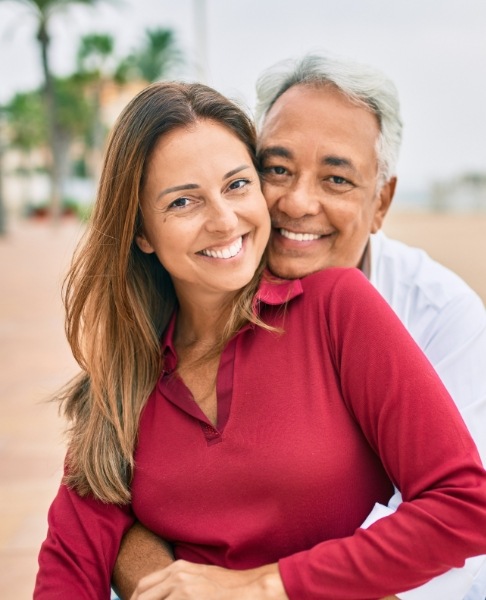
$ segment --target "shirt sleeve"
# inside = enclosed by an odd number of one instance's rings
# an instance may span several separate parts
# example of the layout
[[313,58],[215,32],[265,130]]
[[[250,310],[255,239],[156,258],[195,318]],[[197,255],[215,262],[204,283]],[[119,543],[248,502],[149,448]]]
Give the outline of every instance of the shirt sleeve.
[[486,311],[480,298],[472,292],[457,295],[439,310],[421,335],[417,341],[433,365],[457,406],[475,442],[484,465],[486,461],[486,380],[485,372],[486,366]]
[[[485,596],[484,588],[479,593],[475,593],[473,587],[479,587],[480,576],[486,569],[486,556],[477,556],[466,559],[464,567],[452,569],[443,574],[412,590],[395,594],[401,600],[429,600],[433,598],[440,598],[440,600],[484,600]],[[364,529],[379,519],[391,515],[401,502],[401,495],[397,490],[387,506],[377,503],[370,514],[362,525]]]
[[[486,311],[479,297],[472,292],[457,294],[446,304],[438,309],[435,305],[426,312],[427,327],[422,328],[416,339],[433,365],[457,406],[477,447],[484,466],[486,459],[486,380],[484,373],[486,366]],[[444,600],[484,600],[486,593],[486,556],[469,558],[462,569],[455,568],[417,588],[397,595],[402,600],[428,600],[432,598],[440,598]],[[377,504],[362,526],[367,527],[381,517],[392,513],[401,501],[401,496],[398,492],[386,507]]]
[[78,600],[109,599],[111,595],[110,588],[111,576],[118,552],[122,537],[134,521],[129,507],[103,503],[90,497],[81,497],[73,490],[62,484],[49,510],[47,539],[42,544],[39,556],[39,566],[34,593],[34,600],[52,600],[70,598]]
[[352,416],[381,460],[392,482],[401,490],[404,501],[394,514],[373,524],[367,529],[357,529],[353,536],[323,542],[311,549],[283,559],[279,562],[280,573],[290,600],[327,600],[378,598],[413,588],[450,569],[463,566],[467,557],[483,554],[486,550],[486,477],[474,444],[447,391],[429,362],[387,304],[356,269],[335,274],[335,284],[322,301],[322,341],[330,345],[344,400]]

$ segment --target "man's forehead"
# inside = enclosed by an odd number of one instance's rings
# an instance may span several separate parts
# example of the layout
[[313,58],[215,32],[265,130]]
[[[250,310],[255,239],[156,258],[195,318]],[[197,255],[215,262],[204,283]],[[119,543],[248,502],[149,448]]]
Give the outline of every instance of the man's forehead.
[[312,152],[313,158],[323,165],[353,168],[366,156],[375,160],[376,156],[376,144],[379,133],[379,127],[375,115],[366,108],[359,106],[334,87],[329,86],[317,88],[298,85],[284,92],[274,103],[263,120],[257,146],[260,159],[278,157],[292,160]]
[[380,127],[377,116],[368,106],[349,97],[334,85],[311,85],[297,84],[283,92],[272,104],[262,119],[260,130],[260,137],[264,138],[269,135],[290,128],[296,128],[305,124],[310,127],[319,125],[317,121],[323,119],[329,122],[335,122],[335,117],[339,115],[347,120],[352,120],[361,124],[366,127],[371,125],[375,131],[379,131]]

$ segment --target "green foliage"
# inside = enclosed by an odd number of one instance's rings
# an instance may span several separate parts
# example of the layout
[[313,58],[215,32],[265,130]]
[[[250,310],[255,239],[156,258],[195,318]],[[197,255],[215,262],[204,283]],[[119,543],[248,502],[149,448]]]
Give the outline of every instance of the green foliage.
[[78,138],[82,138],[89,127],[93,117],[93,110],[86,98],[85,89],[85,84],[83,79],[75,74],[69,77],[55,80],[55,92],[57,100],[58,114],[58,122],[61,131],[72,139]]
[[[4,108],[8,125],[9,139],[11,145],[25,151],[48,145],[48,133],[46,112],[41,90],[39,89],[31,92],[19,93]],[[92,108],[85,97],[83,80],[75,75],[66,78],[53,80],[57,103],[59,133],[70,139],[83,138],[92,120]]]
[[98,79],[104,76],[109,76],[109,63],[113,61],[115,44],[114,38],[109,34],[104,34],[97,33],[85,35],[81,38],[77,56],[77,62],[78,72],[88,74],[91,78]]
[[132,79],[141,79],[148,82],[152,82],[168,76],[177,66],[181,65],[183,61],[181,52],[178,46],[173,30],[164,28],[146,29],[141,46],[137,49],[133,51],[124,59],[120,63],[116,75],[118,81],[124,81]]
[[47,143],[48,136],[45,107],[42,96],[39,90],[36,91],[16,94],[9,104],[4,109],[8,126],[10,144],[24,151],[28,151]]
[[[121,59],[116,54],[114,37],[107,33],[91,33],[80,39],[77,55],[76,71],[68,77],[59,78],[54,76],[49,63],[50,25],[52,17],[76,5],[96,6],[101,1],[115,3],[119,0],[12,0],[28,9],[36,24],[36,40],[39,46],[39,56],[44,76],[44,82],[38,90],[17,94],[5,108],[10,144],[25,152],[36,149],[51,150],[43,155],[47,158],[45,165],[51,179],[52,214],[60,213],[65,179],[73,172],[96,179],[99,175],[100,162],[108,125],[102,118],[106,86],[111,82],[119,84],[142,80],[148,83],[169,76],[183,60],[172,29],[158,28],[146,30],[139,46]],[[77,208],[77,214],[86,213],[86,206]],[[76,163],[69,163],[74,154]]]
[[84,156],[74,160],[72,164],[72,172],[73,176],[84,179],[88,177],[88,168]]

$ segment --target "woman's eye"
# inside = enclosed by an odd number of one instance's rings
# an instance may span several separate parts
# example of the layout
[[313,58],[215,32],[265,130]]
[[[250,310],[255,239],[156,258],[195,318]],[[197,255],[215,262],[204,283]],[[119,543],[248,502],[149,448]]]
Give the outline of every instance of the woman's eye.
[[189,205],[190,204],[190,200],[189,199],[185,197],[180,197],[182,198],[178,198],[172,202],[168,205],[168,208],[183,208]]
[[229,189],[233,190],[242,188],[249,184],[251,182],[247,179],[238,179],[233,182],[229,185]]

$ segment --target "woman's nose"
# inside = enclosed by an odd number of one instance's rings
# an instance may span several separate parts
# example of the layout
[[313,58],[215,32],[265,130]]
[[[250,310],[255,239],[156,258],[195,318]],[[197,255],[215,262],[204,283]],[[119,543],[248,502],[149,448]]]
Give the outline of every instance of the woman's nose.
[[210,208],[206,224],[207,231],[216,232],[228,232],[234,230],[238,224],[239,219],[233,207],[232,207],[231,202],[224,199],[219,199],[216,201],[212,202]]

